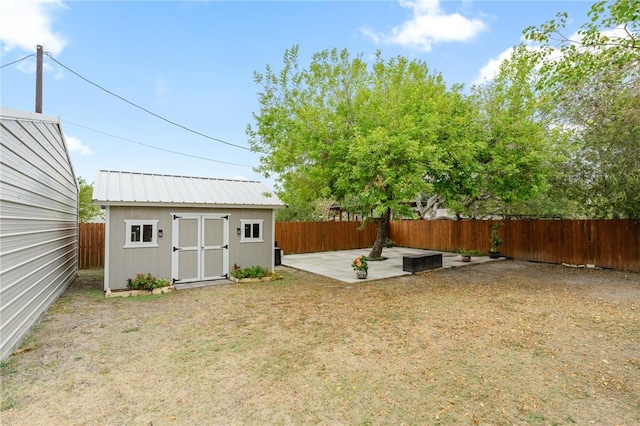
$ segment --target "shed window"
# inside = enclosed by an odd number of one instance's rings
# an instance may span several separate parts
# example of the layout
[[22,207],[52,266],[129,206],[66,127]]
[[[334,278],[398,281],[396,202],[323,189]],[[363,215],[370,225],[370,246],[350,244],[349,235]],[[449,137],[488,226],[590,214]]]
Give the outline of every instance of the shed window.
[[240,242],[263,242],[263,220],[241,220],[241,238]]
[[124,248],[147,247],[157,247],[157,228],[158,220],[125,220],[125,243]]

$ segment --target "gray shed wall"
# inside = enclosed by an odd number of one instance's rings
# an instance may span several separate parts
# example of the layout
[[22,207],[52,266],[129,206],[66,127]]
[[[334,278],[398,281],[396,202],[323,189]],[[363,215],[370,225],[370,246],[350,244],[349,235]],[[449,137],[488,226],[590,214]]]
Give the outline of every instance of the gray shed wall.
[[46,310],[68,286],[77,275],[78,228],[78,188],[67,150],[57,118],[13,111],[2,110],[0,120],[0,319],[0,359],[6,358],[15,350],[32,327]]
[[[243,268],[256,265],[263,266],[269,270],[273,270],[273,250],[274,244],[273,209],[241,209],[154,207],[134,206],[136,207],[108,206],[107,211],[107,233],[105,289],[117,290],[126,288],[126,280],[133,277],[138,273],[150,273],[158,278],[171,279],[172,229],[172,221],[170,213],[188,212],[193,213],[218,213],[229,214],[229,271],[233,270],[234,263]],[[125,248],[125,220],[158,220],[158,229],[163,230],[163,236],[157,238],[158,247]],[[236,231],[240,224],[240,219],[263,219],[263,243],[241,243]]]

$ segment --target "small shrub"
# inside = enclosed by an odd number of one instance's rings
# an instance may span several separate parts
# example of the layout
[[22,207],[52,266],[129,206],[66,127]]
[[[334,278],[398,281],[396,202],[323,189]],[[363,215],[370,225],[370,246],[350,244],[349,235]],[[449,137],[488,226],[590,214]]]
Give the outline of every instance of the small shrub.
[[151,274],[137,273],[134,278],[127,278],[127,288],[133,290],[152,290],[156,288],[166,287],[170,285],[170,281],[166,279],[160,279],[156,278]]
[[365,256],[359,256],[355,259],[354,259],[351,266],[354,271],[368,271],[368,266],[367,262],[368,258]]
[[393,240],[392,240],[389,238],[387,238],[384,243],[384,247],[387,248],[391,248],[397,245],[396,244]]
[[268,275],[267,269],[261,266],[257,265],[241,269],[237,269],[231,272],[231,276],[237,279],[252,278],[262,278]]
[[462,248],[458,250],[458,253],[462,255],[463,256],[481,256],[482,254],[483,253],[478,250],[474,249],[468,250],[464,248]]
[[495,223],[491,228],[491,235],[489,241],[491,246],[490,251],[492,253],[498,252],[498,247],[504,242],[502,238],[499,236],[498,231],[499,227],[503,226],[504,224],[500,222],[499,223]]

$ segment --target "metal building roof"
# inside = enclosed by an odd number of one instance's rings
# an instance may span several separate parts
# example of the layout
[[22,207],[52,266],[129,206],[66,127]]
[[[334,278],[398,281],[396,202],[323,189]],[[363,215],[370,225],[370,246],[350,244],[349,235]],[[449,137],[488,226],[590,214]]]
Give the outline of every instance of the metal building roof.
[[187,207],[193,206],[202,207],[228,207],[279,208],[284,206],[277,196],[259,181],[251,181],[197,177],[101,170],[97,174],[93,186],[93,199],[94,203],[106,206],[126,206],[141,205],[150,206],[177,205]]

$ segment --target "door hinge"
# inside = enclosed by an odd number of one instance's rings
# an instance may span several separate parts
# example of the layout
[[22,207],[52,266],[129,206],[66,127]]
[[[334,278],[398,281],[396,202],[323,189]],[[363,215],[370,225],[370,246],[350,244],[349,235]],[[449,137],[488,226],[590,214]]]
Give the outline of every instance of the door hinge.
[[221,247],[224,249],[229,249],[229,245],[227,244]]
[[229,215],[225,215],[227,216],[222,216],[222,220],[223,219],[229,220]]
[[181,218],[183,218],[174,214],[173,216],[173,220],[176,220]]
[[173,247],[173,252],[181,250],[181,248],[177,247]]
[[175,284],[178,280],[179,282],[179,279],[173,278],[172,279],[172,283]]

